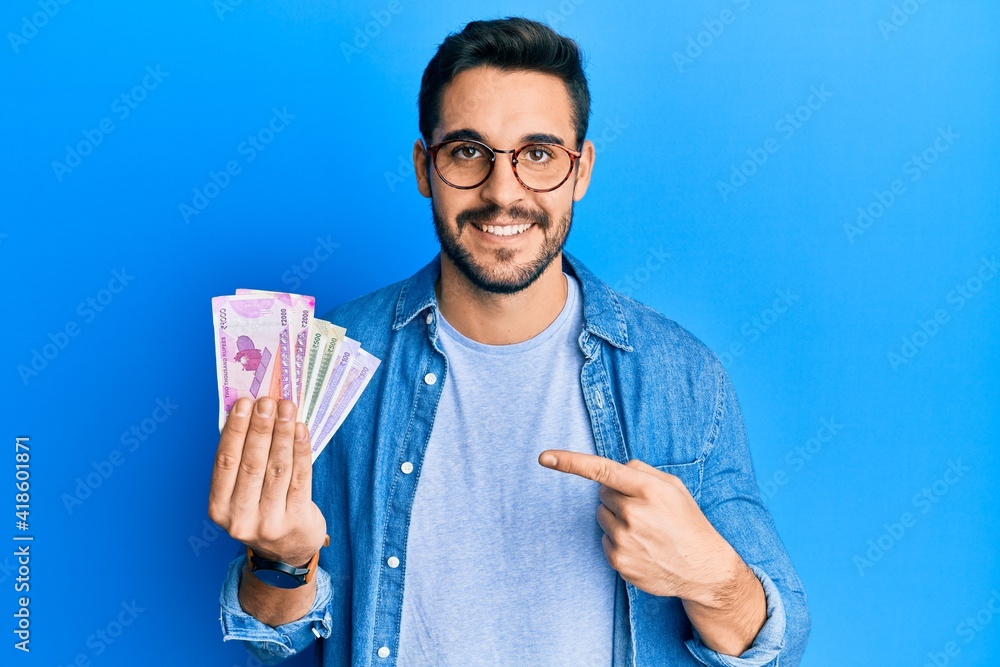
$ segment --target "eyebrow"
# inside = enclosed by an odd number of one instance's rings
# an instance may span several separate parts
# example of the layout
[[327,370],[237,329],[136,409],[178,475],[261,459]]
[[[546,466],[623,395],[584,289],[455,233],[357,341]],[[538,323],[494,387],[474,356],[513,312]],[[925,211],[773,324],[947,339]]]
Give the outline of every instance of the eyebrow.
[[[483,135],[474,129],[468,128],[463,128],[448,132],[442,137],[441,142],[459,139],[469,139],[479,141],[484,143],[488,143]],[[560,137],[556,135],[547,133],[530,133],[520,137],[520,144],[531,143],[553,143],[562,145],[566,145]]]

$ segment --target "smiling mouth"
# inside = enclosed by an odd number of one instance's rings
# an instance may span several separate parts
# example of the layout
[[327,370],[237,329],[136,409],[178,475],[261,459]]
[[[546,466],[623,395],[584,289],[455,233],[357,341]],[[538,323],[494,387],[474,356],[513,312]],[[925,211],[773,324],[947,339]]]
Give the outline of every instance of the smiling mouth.
[[501,237],[514,236],[522,233],[534,225],[536,223],[527,223],[518,225],[485,225],[475,224],[476,227],[485,232]]

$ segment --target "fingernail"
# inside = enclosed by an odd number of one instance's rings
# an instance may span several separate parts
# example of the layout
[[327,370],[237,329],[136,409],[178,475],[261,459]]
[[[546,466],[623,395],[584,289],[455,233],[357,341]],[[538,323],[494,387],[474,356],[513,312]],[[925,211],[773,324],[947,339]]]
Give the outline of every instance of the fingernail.
[[250,414],[251,400],[244,398],[242,398],[237,400],[233,408],[233,412],[240,417],[244,417]]
[[288,401],[281,401],[278,406],[277,419],[280,421],[289,421],[294,415],[294,405]]
[[550,466],[555,466],[557,462],[555,455],[548,453],[542,454],[539,460],[542,465]]
[[271,398],[265,397],[258,400],[256,404],[256,411],[259,416],[267,418],[273,414],[274,408],[274,402]]
[[306,425],[302,422],[297,422],[295,428],[295,440],[301,441],[307,439],[307,429]]

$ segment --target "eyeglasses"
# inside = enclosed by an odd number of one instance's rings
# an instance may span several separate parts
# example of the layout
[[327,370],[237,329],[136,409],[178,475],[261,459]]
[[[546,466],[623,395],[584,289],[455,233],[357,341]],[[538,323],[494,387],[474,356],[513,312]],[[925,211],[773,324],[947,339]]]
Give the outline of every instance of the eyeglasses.
[[497,154],[512,153],[511,166],[516,178],[522,186],[529,190],[541,193],[555,190],[568,180],[576,162],[583,154],[555,143],[530,143],[513,150],[494,149],[481,142],[467,139],[455,139],[431,145],[426,148],[438,176],[449,186],[459,189],[473,189],[486,182],[494,169]]

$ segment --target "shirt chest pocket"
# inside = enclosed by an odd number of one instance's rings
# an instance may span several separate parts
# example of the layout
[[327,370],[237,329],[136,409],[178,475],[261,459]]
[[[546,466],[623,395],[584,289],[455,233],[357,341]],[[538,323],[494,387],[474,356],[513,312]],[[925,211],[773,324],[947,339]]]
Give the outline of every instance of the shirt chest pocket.
[[689,463],[655,465],[654,467],[658,470],[678,477],[684,484],[695,500],[698,500],[701,489],[704,459],[698,459]]

